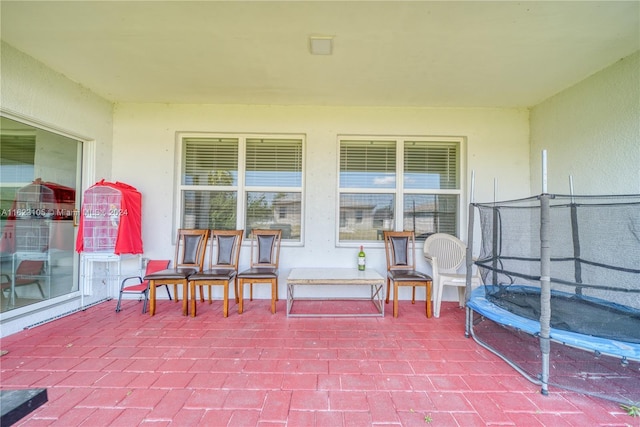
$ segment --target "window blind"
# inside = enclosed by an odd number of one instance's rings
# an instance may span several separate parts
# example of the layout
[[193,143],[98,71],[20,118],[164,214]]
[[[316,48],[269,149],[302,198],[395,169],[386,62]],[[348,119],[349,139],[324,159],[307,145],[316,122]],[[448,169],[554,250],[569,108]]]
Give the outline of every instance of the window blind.
[[404,147],[404,188],[409,189],[458,189],[460,184],[458,180],[459,172],[459,143],[445,142],[407,141]]
[[250,186],[273,187],[300,187],[302,183],[302,140],[296,139],[266,139],[248,138],[246,142],[246,185]]
[[185,150],[184,159],[184,169],[183,184],[188,185],[207,185],[230,186],[237,185],[238,157],[238,139],[228,138],[185,138],[184,143]]
[[356,141],[342,140],[340,146],[340,188],[395,188],[396,157],[396,141]]
[[31,182],[34,178],[35,147],[36,143],[36,139],[35,135],[18,135],[4,134],[0,136],[0,166],[2,166],[0,176],[0,182],[5,184],[12,183],[20,183]]

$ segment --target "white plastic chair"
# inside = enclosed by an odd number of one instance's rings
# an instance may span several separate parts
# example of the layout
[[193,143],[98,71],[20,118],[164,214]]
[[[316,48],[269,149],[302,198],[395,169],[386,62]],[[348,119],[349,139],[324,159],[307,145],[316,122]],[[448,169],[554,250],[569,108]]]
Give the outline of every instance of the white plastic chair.
[[[460,307],[464,307],[465,303],[466,271],[459,272],[464,263],[466,256],[466,244],[454,236],[443,233],[437,233],[428,237],[425,242],[423,249],[425,257],[432,267],[433,288],[434,300],[434,317],[438,318],[440,314],[440,308],[442,300],[442,295],[444,286],[454,286],[458,288],[459,303]],[[477,273],[472,276],[472,286],[475,287],[481,285],[481,278]]]

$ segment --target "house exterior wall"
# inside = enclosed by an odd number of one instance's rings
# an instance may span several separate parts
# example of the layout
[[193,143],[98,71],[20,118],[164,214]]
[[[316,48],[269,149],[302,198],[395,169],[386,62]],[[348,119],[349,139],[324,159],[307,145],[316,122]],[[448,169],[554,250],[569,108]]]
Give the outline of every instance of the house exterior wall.
[[[116,106],[3,42],[1,46],[0,105],[4,114],[84,140],[91,153],[83,183],[84,188],[102,178],[126,182],[137,187],[143,193],[143,236],[146,257],[170,257],[173,253],[175,190],[175,169],[180,156],[175,152],[177,131],[219,132],[302,133],[306,135],[304,238],[302,245],[283,247],[281,262],[283,278],[291,267],[314,266],[349,267],[355,265],[357,248],[336,246],[337,208],[337,136],[341,134],[465,136],[466,140],[463,167],[464,196],[461,205],[465,207],[469,200],[470,172],[475,171],[475,201],[492,201],[496,189],[499,200],[522,197],[541,192],[541,150],[548,149],[548,192],[568,192],[568,176],[573,175],[576,194],[640,193],[640,51],[627,57],[530,109],[487,109],[373,108],[294,106],[120,104]],[[71,310],[79,304],[72,301],[1,325],[3,335],[8,335],[26,326]],[[385,264],[383,248],[367,246],[368,266],[383,273]],[[248,250],[244,247],[241,268],[247,267]],[[256,288],[256,297],[265,297],[268,291]],[[420,257],[419,269],[430,269]],[[466,231],[466,216],[461,225],[463,236]],[[284,280],[279,291],[284,296]]]
[[542,188],[541,155],[543,149],[547,150],[547,169],[548,193],[570,194],[569,176],[573,176],[574,194],[627,194],[640,193],[640,51],[599,72],[537,105],[531,109],[531,194],[540,193]]
[[2,63],[0,103],[3,112],[14,115],[19,120],[24,119],[37,126],[44,126],[54,131],[59,131],[77,139],[92,142],[95,146],[95,157],[100,161],[96,162],[94,176],[88,178],[87,183],[97,178],[109,178],[111,171],[111,147],[113,127],[112,116],[113,104],[44,65],[3,42],[1,46],[0,57]]
[[[290,268],[327,266],[352,267],[356,265],[357,244],[350,247],[337,246],[336,229],[338,224],[337,203],[338,134],[398,135],[441,135],[466,137],[466,150],[463,168],[464,196],[461,204],[465,216],[460,228],[466,234],[466,210],[471,169],[475,171],[475,201],[493,200],[494,178],[500,182],[500,197],[511,198],[527,196],[529,191],[529,152],[528,109],[514,109],[341,108],[337,107],[210,105],[118,104],[114,110],[114,135],[112,179],[126,182],[136,187],[143,194],[143,237],[146,257],[155,258],[173,256],[172,238],[175,232],[176,180],[175,171],[181,156],[176,151],[176,132],[301,133],[306,134],[306,153],[303,245],[283,245],[281,251],[281,277],[285,278]],[[386,264],[383,248],[381,244],[365,246],[368,267],[384,273]],[[244,247],[241,256],[240,268],[247,268],[249,260],[248,247]],[[259,286],[253,291],[258,298],[268,297],[268,289]],[[420,257],[419,268],[430,271],[428,264]],[[280,281],[280,295],[285,295],[285,280]]]
[[[112,104],[70,80],[3,42],[0,47],[0,60],[2,67],[0,75],[0,107],[4,115],[9,117],[38,127],[42,127],[84,141],[86,151],[92,153],[87,160],[83,178],[83,189],[102,177],[109,178],[111,173],[113,117]],[[80,298],[74,298],[67,301],[45,309],[22,316],[1,319],[0,335],[5,336],[16,332],[26,327],[55,317],[80,307]]]

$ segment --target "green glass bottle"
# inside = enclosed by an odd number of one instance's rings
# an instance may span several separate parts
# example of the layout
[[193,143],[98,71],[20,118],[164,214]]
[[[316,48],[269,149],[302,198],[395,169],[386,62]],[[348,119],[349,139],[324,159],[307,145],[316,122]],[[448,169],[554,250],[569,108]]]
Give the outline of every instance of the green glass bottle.
[[358,254],[358,270],[363,271],[365,270],[366,258],[363,248],[362,244],[360,247],[360,250]]

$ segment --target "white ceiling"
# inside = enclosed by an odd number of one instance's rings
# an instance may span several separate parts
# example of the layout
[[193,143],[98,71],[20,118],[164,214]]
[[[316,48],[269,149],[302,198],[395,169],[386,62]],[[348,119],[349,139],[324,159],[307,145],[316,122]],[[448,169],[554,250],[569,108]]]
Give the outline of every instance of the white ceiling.
[[[2,40],[109,100],[119,102],[246,104],[472,107],[530,107],[640,49],[640,1],[521,1],[517,2],[453,1],[440,2],[424,1],[285,1],[202,1],[0,1]],[[310,35],[333,36],[333,54],[316,56],[309,54]]]

